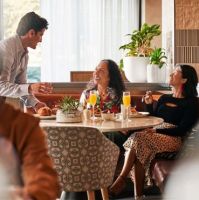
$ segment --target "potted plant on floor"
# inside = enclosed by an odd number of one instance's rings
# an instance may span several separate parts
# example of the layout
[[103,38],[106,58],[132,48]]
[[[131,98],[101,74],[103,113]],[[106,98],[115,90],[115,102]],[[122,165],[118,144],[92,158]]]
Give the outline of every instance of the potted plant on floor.
[[155,24],[151,26],[145,23],[146,24],[143,24],[140,30],[134,30],[132,34],[128,34],[127,36],[130,36],[131,41],[127,44],[121,46],[119,49],[123,49],[126,53],[124,58],[123,59],[123,63],[125,74],[128,80],[132,82],[146,82],[147,78],[146,77],[146,67],[149,62],[149,56],[153,49],[151,46],[151,42],[154,37],[160,35],[161,33],[160,29],[160,25]]
[[81,112],[79,100],[73,98],[69,96],[70,97],[64,97],[62,101],[60,103],[59,109],[57,110],[56,119],[57,122],[81,122],[82,120],[82,112]]
[[152,83],[156,83],[165,82],[166,71],[165,66],[167,57],[166,57],[164,49],[160,48],[155,48],[150,55],[149,60],[150,58],[150,62],[147,66],[147,82]]

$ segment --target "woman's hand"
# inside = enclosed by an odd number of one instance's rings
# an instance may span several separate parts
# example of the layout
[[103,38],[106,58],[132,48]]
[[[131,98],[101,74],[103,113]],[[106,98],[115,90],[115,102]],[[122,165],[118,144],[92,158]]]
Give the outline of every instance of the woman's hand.
[[143,97],[143,101],[147,104],[152,104],[153,102],[152,92],[151,91],[147,91],[145,95]]

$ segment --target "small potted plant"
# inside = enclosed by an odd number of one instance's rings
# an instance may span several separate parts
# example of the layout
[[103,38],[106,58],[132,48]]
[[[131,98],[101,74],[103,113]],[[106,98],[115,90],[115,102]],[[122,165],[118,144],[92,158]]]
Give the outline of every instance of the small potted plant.
[[140,30],[134,30],[132,34],[128,34],[127,36],[130,36],[130,42],[126,44],[121,46],[119,49],[121,49],[125,51],[125,56],[123,59],[123,63],[125,74],[128,80],[132,82],[146,82],[146,67],[149,62],[149,56],[153,49],[151,46],[151,42],[154,37],[160,35],[161,33],[160,29],[160,25],[156,24],[152,25],[151,26],[145,23],[146,24],[143,24]]
[[70,97],[64,97],[62,101],[60,103],[59,109],[57,110],[56,119],[57,122],[81,122],[82,120],[80,104],[78,100],[73,98],[69,96]]
[[150,55],[150,62],[147,66],[147,82],[164,82],[165,78],[165,68],[163,67],[166,63],[166,60],[167,58],[165,54],[165,50],[161,48],[155,48]]

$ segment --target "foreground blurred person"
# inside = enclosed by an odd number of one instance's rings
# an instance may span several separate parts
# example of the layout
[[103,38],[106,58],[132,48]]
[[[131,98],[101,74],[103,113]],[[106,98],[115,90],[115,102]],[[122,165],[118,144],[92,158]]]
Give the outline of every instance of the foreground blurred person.
[[115,195],[120,193],[125,183],[125,179],[129,173],[134,183],[135,200],[143,200],[143,191],[144,183],[150,181],[150,163],[157,153],[178,151],[182,144],[182,139],[190,128],[193,126],[197,118],[197,91],[196,89],[198,81],[197,75],[195,69],[188,65],[180,65],[175,68],[174,72],[170,76],[169,84],[173,87],[173,93],[169,95],[162,95],[158,101],[156,108],[153,111],[153,101],[151,93],[147,93],[145,96],[145,102],[151,114],[160,117],[164,119],[164,123],[159,126],[132,134],[125,143],[124,145],[126,152],[123,168],[119,176],[110,188],[110,193]]
[[198,168],[199,164],[199,146],[198,148],[199,140],[199,123],[196,124],[196,125],[190,133],[187,138],[184,145],[183,146],[182,152],[180,153],[178,161],[175,164],[175,168],[172,169],[172,172],[168,180],[164,191],[163,198],[165,200],[171,199],[180,200],[198,200],[199,198],[198,186],[199,184],[199,172]]
[[[22,200],[54,200],[58,197],[59,187],[56,173],[51,160],[47,153],[47,148],[45,139],[45,135],[39,126],[39,120],[29,115],[16,110],[10,106],[6,104],[0,102],[0,137],[11,143],[14,148],[19,167],[18,176],[21,180],[17,183],[21,182],[21,185],[17,185],[20,187],[13,187],[10,191],[14,197],[10,199],[16,199],[15,196]],[[6,169],[12,168],[14,161],[9,157],[4,156],[4,160],[1,164],[8,165],[3,167]],[[4,143],[0,143],[1,147],[1,156],[4,150],[9,146]],[[6,174],[8,180],[13,180],[12,173],[8,173],[10,174]],[[16,184],[11,181],[11,184]]]
[[33,108],[36,112],[40,108],[45,106],[45,104],[37,99],[34,94],[38,93],[42,93],[46,94],[52,92],[52,88],[51,84],[47,83],[39,83],[27,84],[27,68],[29,56],[28,55],[28,48],[36,49],[38,43],[42,42],[42,38],[45,31],[48,27],[48,23],[47,20],[41,17],[33,12],[29,12],[22,17],[19,23],[16,31],[16,35],[6,39],[0,41],[0,64],[2,68],[2,71],[0,75],[0,96],[18,98],[22,100],[25,106]]

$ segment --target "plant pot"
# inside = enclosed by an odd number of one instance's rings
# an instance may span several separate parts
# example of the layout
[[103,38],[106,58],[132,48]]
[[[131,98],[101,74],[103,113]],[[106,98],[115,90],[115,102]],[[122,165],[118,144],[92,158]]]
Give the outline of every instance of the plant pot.
[[64,112],[61,110],[57,110],[56,117],[56,122],[60,122],[63,123],[67,122],[71,123],[80,122],[82,121],[82,113],[80,111],[76,110],[77,111]]
[[125,74],[127,79],[131,82],[138,82],[142,83],[147,81],[147,65],[149,62],[149,57],[124,57],[123,61]]
[[161,68],[158,67],[158,65],[150,64],[148,64],[147,67],[147,82],[150,83],[165,83],[166,81],[166,69],[165,65]]

